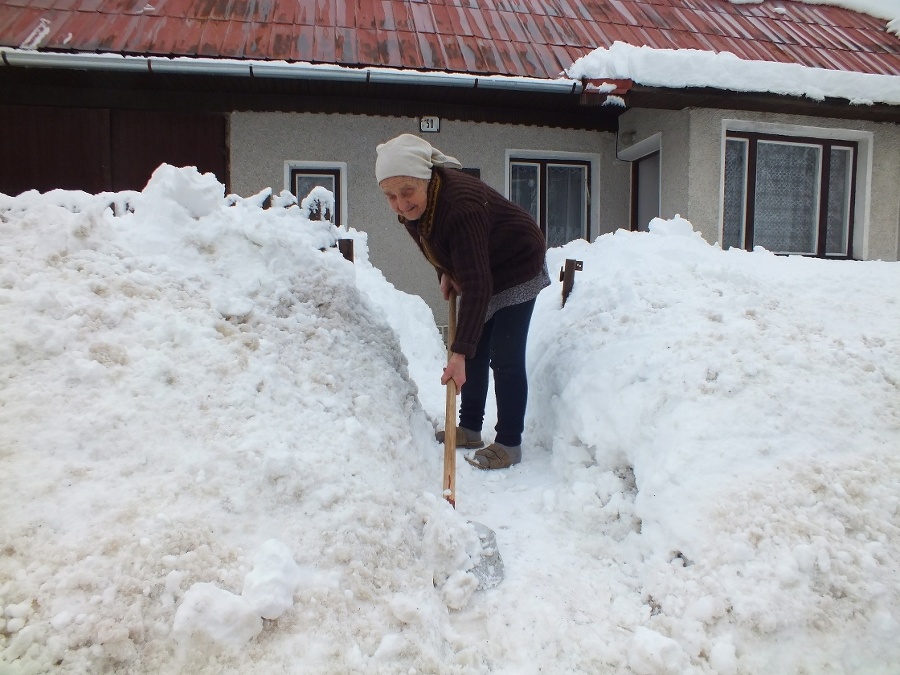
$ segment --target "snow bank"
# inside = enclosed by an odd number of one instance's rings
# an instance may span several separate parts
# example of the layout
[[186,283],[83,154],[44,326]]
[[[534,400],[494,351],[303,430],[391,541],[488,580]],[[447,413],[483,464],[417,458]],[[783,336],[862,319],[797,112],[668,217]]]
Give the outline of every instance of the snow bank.
[[[628,564],[640,559],[641,592],[650,614],[628,648],[628,665],[634,672],[685,672],[716,660],[715,672],[886,672],[875,665],[900,661],[898,642],[900,540],[897,536],[900,423],[900,267],[897,263],[832,261],[719,249],[704,242],[682,218],[652,222],[650,234],[621,231],[549,252],[551,270],[569,257],[584,261],[564,309],[560,307],[557,285],[540,296],[530,343],[531,379],[529,432],[536,447],[552,448],[552,463],[564,480],[545,494],[545,503],[579,531],[616,538],[615,548]],[[760,647],[778,641],[779,650]]]
[[[60,191],[0,197],[0,391],[4,488],[0,494],[0,605],[7,615],[0,638],[4,664],[15,663],[13,672],[100,673],[121,667],[136,672],[233,672],[264,653],[310,673],[319,668],[366,672],[387,635],[403,634],[405,625],[428,626],[445,622],[449,605],[463,607],[474,529],[433,493],[440,489],[440,455],[395,332],[370,297],[400,296],[370,268],[362,235],[355,266],[331,247],[339,233],[328,222],[310,222],[284,195],[227,196],[212,176],[163,165],[142,192],[92,195]],[[427,672],[454,653],[436,630],[403,638],[403,654]],[[403,299],[409,320],[432,327],[423,344],[443,349],[426,305]],[[399,595],[416,598],[418,617],[403,623],[387,609]],[[273,637],[287,631],[294,637],[271,653]],[[367,280],[366,296],[358,291],[358,274]],[[288,208],[260,208],[268,201]]]

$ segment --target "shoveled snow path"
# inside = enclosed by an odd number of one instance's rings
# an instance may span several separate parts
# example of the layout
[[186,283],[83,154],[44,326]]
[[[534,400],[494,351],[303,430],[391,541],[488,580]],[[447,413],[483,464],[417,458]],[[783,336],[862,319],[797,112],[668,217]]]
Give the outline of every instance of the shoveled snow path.
[[[649,614],[649,607],[642,602],[632,562],[622,558],[622,528],[598,526],[591,537],[575,536],[565,515],[555,509],[558,489],[563,486],[553,468],[549,451],[525,447],[524,462],[505,471],[481,471],[466,464],[459,450],[457,466],[457,510],[469,520],[482,523],[495,531],[506,577],[497,588],[475,594],[468,607],[450,617],[461,638],[487,657],[495,673],[584,672],[616,672],[626,668],[621,646],[631,637],[627,626],[638,624]],[[533,661],[533,649],[522,649],[524,644],[540,644],[541,661]]]

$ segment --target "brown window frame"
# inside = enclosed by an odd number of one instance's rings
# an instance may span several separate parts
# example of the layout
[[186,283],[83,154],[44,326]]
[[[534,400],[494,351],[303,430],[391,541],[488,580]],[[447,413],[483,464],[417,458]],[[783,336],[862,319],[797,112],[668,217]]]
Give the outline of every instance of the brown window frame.
[[508,168],[515,164],[532,164],[538,166],[538,215],[537,222],[544,236],[548,238],[547,211],[546,207],[547,201],[547,170],[549,166],[556,165],[584,167],[586,171],[585,196],[585,219],[582,225],[582,237],[588,241],[590,237],[591,215],[591,206],[592,164],[591,160],[546,157],[538,158],[532,157],[510,156],[508,160]]
[[307,197],[307,195],[299,195],[297,188],[297,176],[320,175],[327,175],[332,176],[335,188],[333,192],[334,196],[334,216],[332,222],[336,227],[343,227],[343,216],[341,206],[342,195],[341,190],[342,170],[338,167],[327,167],[305,166],[299,163],[289,167],[290,192],[298,199],[298,203]]
[[[742,131],[726,131],[725,141],[739,139],[747,142],[747,153],[744,180],[744,228],[742,246],[744,250],[753,250],[757,172],[757,150],[759,141],[768,141],[794,145],[807,145],[818,146],[821,150],[821,166],[819,178],[817,244],[815,253],[791,253],[773,252],[782,255],[798,255],[831,259],[853,259],[854,218],[855,212],[859,145],[857,141]],[[828,196],[829,192],[831,151],[835,147],[848,149],[852,152],[846,253],[836,254],[827,252]],[[725,226],[723,213],[723,248],[726,244],[724,238]]]

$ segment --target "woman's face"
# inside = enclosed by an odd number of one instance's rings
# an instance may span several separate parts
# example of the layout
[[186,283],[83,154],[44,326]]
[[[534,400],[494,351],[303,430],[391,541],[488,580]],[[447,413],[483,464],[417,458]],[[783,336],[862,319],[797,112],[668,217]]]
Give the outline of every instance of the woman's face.
[[430,180],[405,176],[397,176],[383,179],[379,184],[392,210],[397,214],[409,220],[418,220],[424,212],[427,204],[427,189]]

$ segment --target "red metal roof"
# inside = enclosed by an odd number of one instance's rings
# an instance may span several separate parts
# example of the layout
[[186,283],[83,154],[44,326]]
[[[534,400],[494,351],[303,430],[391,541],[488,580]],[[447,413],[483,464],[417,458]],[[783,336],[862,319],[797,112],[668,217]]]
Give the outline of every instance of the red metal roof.
[[117,53],[147,56],[192,56],[329,63],[352,67],[388,67],[468,73],[555,78],[577,58],[616,41],[657,48],[689,48],[732,53],[744,59],[798,63],[808,66],[868,73],[900,75],[900,39],[886,30],[884,20],[843,9],[783,0],[766,0],[760,4],[734,4],[725,0],[4,0],[0,5],[0,45],[52,51]]

